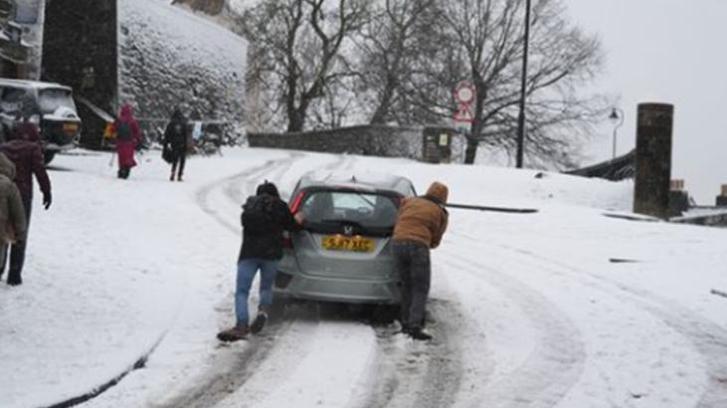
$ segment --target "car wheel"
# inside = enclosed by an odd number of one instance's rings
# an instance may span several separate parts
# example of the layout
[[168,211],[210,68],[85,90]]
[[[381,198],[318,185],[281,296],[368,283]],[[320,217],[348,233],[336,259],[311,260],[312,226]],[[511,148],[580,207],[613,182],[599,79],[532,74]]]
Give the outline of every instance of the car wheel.
[[57,152],[55,151],[45,151],[43,152],[44,156],[44,163],[47,164],[51,162],[55,156]]

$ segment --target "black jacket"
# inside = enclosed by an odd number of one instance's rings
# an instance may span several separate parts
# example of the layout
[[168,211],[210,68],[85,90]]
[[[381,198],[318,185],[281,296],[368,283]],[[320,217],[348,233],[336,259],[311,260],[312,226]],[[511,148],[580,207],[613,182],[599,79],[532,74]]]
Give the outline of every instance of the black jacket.
[[165,148],[168,146],[176,153],[183,153],[186,151],[187,143],[187,120],[180,111],[175,111],[172,116],[172,117],[165,130],[162,143]]
[[[286,204],[278,198],[267,194],[262,194],[266,199],[272,201],[272,221],[269,228],[264,231],[249,231],[243,227],[243,239],[238,261],[243,259],[256,258],[268,260],[277,260],[282,258],[283,254],[283,230],[292,231],[297,229],[298,225]],[[242,214],[241,216],[241,225],[242,223]]]

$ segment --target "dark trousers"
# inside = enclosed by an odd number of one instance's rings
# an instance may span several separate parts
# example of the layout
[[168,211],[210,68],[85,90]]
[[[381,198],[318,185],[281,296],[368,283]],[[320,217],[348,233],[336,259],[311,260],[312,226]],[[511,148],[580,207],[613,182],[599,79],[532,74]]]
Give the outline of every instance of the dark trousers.
[[9,254],[10,261],[8,271],[8,282],[21,282],[21,274],[23,267],[25,258],[26,246],[28,241],[30,226],[30,220],[32,205],[32,200],[24,198],[22,200],[27,224],[26,235],[23,240],[13,244],[3,246],[2,251],[0,267],[0,277],[5,269],[5,264]]
[[411,241],[395,241],[392,246],[397,267],[400,274],[401,284],[401,311],[400,320],[403,327],[408,328],[420,328],[424,326],[426,303],[430,287],[431,271],[429,248],[423,244]]
[[183,175],[186,159],[186,151],[182,150],[180,151],[175,151],[174,160],[173,158],[171,173],[171,178],[173,178],[178,165],[177,179],[181,179]]

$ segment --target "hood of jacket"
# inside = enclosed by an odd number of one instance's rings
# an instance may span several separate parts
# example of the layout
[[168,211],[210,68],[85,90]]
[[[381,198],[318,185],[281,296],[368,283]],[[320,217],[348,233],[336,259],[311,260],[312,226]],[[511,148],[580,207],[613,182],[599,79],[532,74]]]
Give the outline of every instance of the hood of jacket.
[[429,187],[426,193],[426,196],[433,198],[437,200],[443,204],[447,204],[448,194],[448,187],[442,183],[438,182],[433,182]]
[[132,106],[128,104],[125,104],[121,107],[119,117],[121,120],[128,121],[132,119],[133,117],[133,110]]
[[4,153],[0,153],[0,174],[7,176],[11,180],[15,180],[16,169],[14,164]]

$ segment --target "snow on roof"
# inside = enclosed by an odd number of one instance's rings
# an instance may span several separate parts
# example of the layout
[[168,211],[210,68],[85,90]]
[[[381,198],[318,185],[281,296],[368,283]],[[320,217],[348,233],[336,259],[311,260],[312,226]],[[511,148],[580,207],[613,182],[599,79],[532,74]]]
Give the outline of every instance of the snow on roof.
[[10,85],[30,88],[43,89],[47,89],[51,88],[58,89],[63,89],[71,92],[72,88],[58,83],[27,80],[12,79],[6,78],[0,78],[0,85]]

